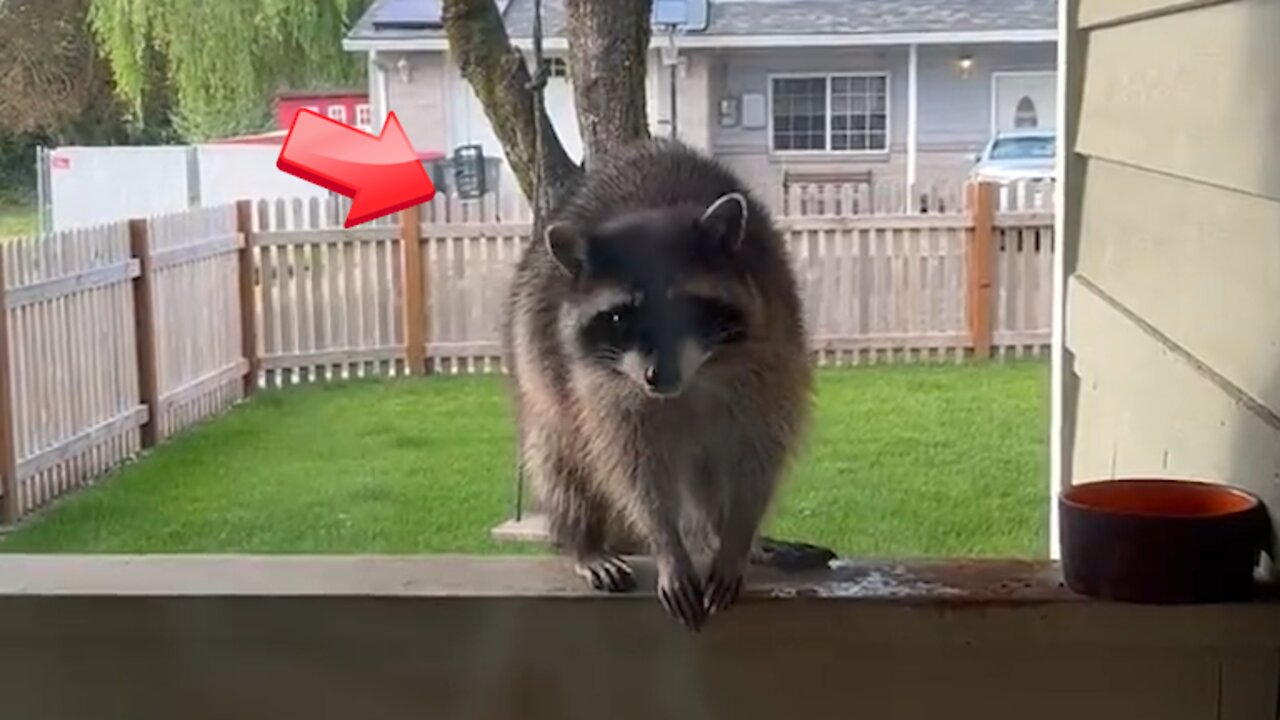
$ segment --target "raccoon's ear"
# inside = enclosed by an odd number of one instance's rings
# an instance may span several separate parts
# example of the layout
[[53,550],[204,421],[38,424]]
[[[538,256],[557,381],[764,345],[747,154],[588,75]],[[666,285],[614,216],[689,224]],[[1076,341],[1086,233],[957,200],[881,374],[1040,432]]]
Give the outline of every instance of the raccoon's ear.
[[699,224],[721,247],[730,251],[735,251],[740,247],[745,235],[748,213],[748,207],[745,197],[736,191],[722,196],[709,206],[699,220]]
[[582,271],[585,265],[586,255],[586,238],[575,226],[567,222],[555,222],[548,226],[544,234],[544,242],[552,257],[562,269],[573,277],[577,277]]

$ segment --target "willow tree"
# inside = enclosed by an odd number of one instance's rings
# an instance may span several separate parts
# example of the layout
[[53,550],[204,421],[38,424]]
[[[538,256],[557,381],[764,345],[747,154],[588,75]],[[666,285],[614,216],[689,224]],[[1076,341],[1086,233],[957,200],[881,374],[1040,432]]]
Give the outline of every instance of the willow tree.
[[89,0],[0,0],[0,132],[8,135],[37,134],[56,142],[85,139],[84,134],[75,131],[82,125],[91,138],[107,134],[120,125],[120,112],[113,97],[108,69],[84,30]]
[[[585,170],[569,158],[544,108],[535,102],[535,91],[544,80],[540,73],[531,73],[523,52],[512,44],[495,0],[444,0],[442,19],[454,59],[480,101],[525,196],[534,198],[535,178],[542,176],[542,213],[553,213],[566,199]],[[575,108],[584,148],[584,164],[590,166],[594,159],[649,136],[646,114],[646,60],[650,48],[652,0],[563,0],[568,51],[567,68],[574,92]],[[763,538],[752,555],[755,563],[791,568],[824,564],[835,555],[828,549],[800,542]],[[538,147],[539,128],[542,141]]]
[[352,22],[365,9],[369,0],[91,0],[90,20],[94,34],[111,67],[117,90],[136,113],[156,89],[152,62],[156,55],[162,61],[175,97],[176,123],[182,135],[195,140],[262,129],[270,124],[270,100],[277,90],[363,83],[365,69],[358,59],[343,51],[340,41]]

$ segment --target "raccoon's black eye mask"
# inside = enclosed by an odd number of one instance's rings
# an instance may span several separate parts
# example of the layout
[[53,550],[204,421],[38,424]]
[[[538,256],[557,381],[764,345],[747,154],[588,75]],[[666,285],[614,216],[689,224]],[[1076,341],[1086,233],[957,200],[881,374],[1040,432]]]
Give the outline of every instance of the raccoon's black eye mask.
[[630,350],[652,351],[653,339],[658,333],[650,325],[661,323],[668,326],[664,330],[685,337],[693,336],[708,349],[741,343],[747,339],[745,316],[741,310],[721,300],[693,296],[675,299],[671,306],[672,316],[661,318],[644,318],[640,306],[630,302],[618,304],[597,313],[588,320],[580,331],[580,341],[586,354],[605,359],[613,359]]
[[624,303],[609,308],[594,315],[583,327],[580,334],[583,347],[588,354],[603,357],[613,357],[636,347],[639,342],[639,330],[637,321],[638,307],[631,303]]

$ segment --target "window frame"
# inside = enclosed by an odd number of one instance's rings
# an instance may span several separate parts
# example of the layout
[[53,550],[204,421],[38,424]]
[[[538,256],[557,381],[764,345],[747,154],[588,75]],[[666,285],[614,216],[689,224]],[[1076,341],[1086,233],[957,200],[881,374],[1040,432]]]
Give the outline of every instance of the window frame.
[[336,103],[327,106],[325,110],[326,116],[330,119],[344,124],[348,124],[348,117],[347,108],[344,104]]
[[548,55],[543,58],[544,65],[546,68],[546,77],[549,79],[555,79],[568,80],[568,66],[567,57],[560,55]]
[[[370,130],[373,126],[373,117],[371,103],[358,103],[355,108],[354,126],[361,129]],[[365,116],[363,124],[361,120],[362,113]]]
[[[873,71],[842,71],[771,73],[767,75],[767,125],[769,155],[810,157],[827,155],[836,156],[886,156],[891,154],[893,121],[892,112],[892,73],[888,70]],[[838,150],[832,149],[832,78],[883,78],[885,83],[885,145],[883,149],[852,149]],[[774,102],[775,80],[820,78],[825,80],[825,147],[821,149],[780,149],[776,148]]]

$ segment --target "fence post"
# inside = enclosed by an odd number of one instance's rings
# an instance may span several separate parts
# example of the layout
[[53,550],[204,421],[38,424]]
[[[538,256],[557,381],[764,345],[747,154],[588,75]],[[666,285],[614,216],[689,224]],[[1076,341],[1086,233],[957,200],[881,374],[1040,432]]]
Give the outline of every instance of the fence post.
[[260,370],[260,356],[256,339],[256,323],[257,319],[253,253],[254,243],[251,201],[241,200],[236,203],[237,233],[241,236],[242,245],[238,253],[238,268],[241,333],[241,352],[247,363],[248,368],[243,384],[243,393],[246,398],[253,394],[258,386]]
[[421,223],[421,205],[415,205],[401,211],[399,234],[402,258],[402,284],[404,295],[404,331],[407,368],[410,375],[421,375],[427,372],[425,347],[427,334],[426,317],[426,291],[423,269]]
[[153,447],[158,441],[161,409],[160,405],[157,349],[155,331],[155,316],[151,246],[147,221],[143,219],[134,219],[129,221],[130,244],[132,257],[139,262],[140,274],[133,280],[136,345],[140,401],[148,410],[147,421],[141,426],[141,440],[143,448]]
[[968,278],[967,297],[968,324],[975,358],[986,359],[990,357],[993,343],[993,281],[995,260],[993,239],[994,233],[994,185],[984,182],[976,182],[969,185],[969,203],[973,230],[967,253]]
[[0,524],[12,524],[18,520],[21,510],[17,472],[17,457],[15,415],[15,396],[12,385],[12,369],[8,330],[8,313],[4,279],[5,275],[3,254],[0,254],[0,478],[3,494],[0,498]]

